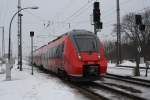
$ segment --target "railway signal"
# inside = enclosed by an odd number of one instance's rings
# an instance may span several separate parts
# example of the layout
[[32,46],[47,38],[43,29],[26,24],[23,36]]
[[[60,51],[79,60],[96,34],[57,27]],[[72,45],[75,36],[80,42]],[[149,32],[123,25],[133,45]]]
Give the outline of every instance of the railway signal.
[[93,13],[94,17],[93,18],[94,22],[99,22],[100,20],[100,15],[99,2],[94,2],[94,6]]
[[94,33],[97,34],[97,32],[99,29],[103,29],[102,28],[103,23],[100,21],[101,12],[100,14],[99,2],[94,2],[94,3],[93,7],[94,5],[93,11],[93,15],[94,29]]

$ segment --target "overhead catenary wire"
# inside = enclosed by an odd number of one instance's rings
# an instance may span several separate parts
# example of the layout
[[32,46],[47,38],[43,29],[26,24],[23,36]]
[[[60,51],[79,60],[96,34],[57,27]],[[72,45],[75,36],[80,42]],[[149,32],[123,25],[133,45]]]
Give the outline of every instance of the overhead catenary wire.
[[[116,14],[116,8],[113,7],[105,11],[107,13],[105,13],[101,16],[105,19],[108,17],[112,16],[112,14],[113,16],[115,12]],[[120,2],[120,6],[125,5],[131,2],[131,0],[125,0],[127,1]],[[121,10],[122,10],[122,9],[121,8]]]
[[85,4],[72,14],[63,20],[63,22],[67,22],[65,21],[69,20],[77,14],[89,4],[94,0],[92,0],[90,1]]

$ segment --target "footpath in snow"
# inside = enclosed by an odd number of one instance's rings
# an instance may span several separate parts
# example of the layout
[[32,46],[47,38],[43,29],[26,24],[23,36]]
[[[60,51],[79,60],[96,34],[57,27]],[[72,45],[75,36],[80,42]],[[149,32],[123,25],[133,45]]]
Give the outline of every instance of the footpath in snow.
[[[19,69],[15,68],[18,66],[14,66],[12,70],[12,80],[10,81],[5,81],[5,74],[0,74],[0,100],[89,100],[76,91],[78,90],[73,89],[62,82],[59,78],[51,76],[51,75],[43,73],[34,68],[34,75],[31,75],[31,66],[24,64],[23,67],[23,71],[19,71]],[[2,68],[2,66],[1,65],[0,67]]]

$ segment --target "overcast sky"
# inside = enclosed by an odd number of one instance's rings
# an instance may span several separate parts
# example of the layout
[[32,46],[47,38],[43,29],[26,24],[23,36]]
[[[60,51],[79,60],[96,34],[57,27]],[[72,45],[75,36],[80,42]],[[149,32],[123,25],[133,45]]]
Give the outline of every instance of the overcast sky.
[[[53,39],[57,36],[62,34],[73,29],[85,29],[91,31],[93,31],[93,27],[91,24],[90,15],[92,14],[93,6],[93,1],[95,0],[21,0],[22,6],[23,7],[37,6],[40,8],[37,10],[25,10],[21,13],[23,13],[23,29],[22,27],[23,33],[23,54],[24,56],[30,53],[30,38],[29,34],[30,30],[35,32],[34,43],[35,48],[39,47],[45,44]],[[113,24],[116,24],[116,0],[98,0],[96,1],[100,1],[101,5],[100,4],[101,12],[101,20],[104,24],[104,26],[102,30],[98,34],[101,40],[105,40],[112,39],[111,37],[113,26]],[[5,43],[6,51],[7,53],[8,43],[8,32],[10,20],[12,16],[17,10],[17,6],[18,0],[0,0],[0,26],[5,26]],[[120,4],[121,20],[123,16],[124,15],[130,12],[134,12],[139,13],[150,7],[150,0],[120,0]],[[12,34],[13,54],[17,55],[17,17],[16,17],[13,22],[12,27]],[[1,51],[1,43],[0,45],[0,53]],[[0,39],[0,44],[1,42],[1,38]],[[69,28],[69,24],[70,22],[70,26]],[[1,33],[0,36],[1,37]]]

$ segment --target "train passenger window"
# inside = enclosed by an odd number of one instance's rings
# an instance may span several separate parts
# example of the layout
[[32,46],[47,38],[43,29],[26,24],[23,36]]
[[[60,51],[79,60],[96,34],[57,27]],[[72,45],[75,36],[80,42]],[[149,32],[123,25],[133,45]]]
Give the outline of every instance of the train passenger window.
[[56,48],[56,57],[59,58],[59,44]]
[[50,48],[50,58],[52,58],[52,48]]
[[56,48],[56,56],[54,57],[61,58],[62,57],[64,45],[62,43],[60,46],[59,44]]
[[51,49],[47,50],[49,51],[49,60],[51,57]]
[[56,47],[54,47],[53,50],[53,58],[57,57],[56,56]]
[[60,57],[63,57],[64,48],[64,44],[62,44],[61,46],[61,50],[60,53],[61,51]]
[[53,48],[51,48],[51,55],[52,53],[51,58],[55,57],[54,56],[53,51]]

